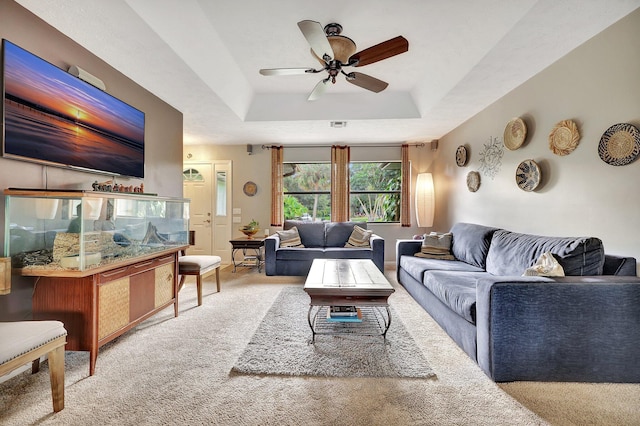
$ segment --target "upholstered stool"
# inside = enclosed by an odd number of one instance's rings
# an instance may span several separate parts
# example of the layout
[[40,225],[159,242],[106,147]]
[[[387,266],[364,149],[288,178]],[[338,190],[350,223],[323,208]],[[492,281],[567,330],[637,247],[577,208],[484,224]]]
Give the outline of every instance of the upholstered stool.
[[217,291],[220,292],[221,288],[220,287],[219,270],[221,263],[221,257],[212,255],[184,255],[179,257],[179,274],[181,278],[179,286],[179,291],[183,286],[187,275],[196,276],[198,306],[202,305],[202,279],[215,272],[216,278]]
[[65,348],[67,332],[61,321],[20,321],[18,322],[0,322],[0,376],[7,374],[31,361],[32,363],[32,373],[39,371],[39,362],[41,356],[48,354],[52,398],[54,412],[61,411],[64,407]]

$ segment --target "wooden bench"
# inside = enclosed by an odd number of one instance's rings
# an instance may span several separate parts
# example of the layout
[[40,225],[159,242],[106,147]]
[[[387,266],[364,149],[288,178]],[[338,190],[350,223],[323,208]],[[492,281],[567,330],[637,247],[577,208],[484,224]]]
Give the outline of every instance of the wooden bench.
[[43,355],[48,355],[52,398],[54,412],[61,411],[64,407],[65,348],[67,332],[61,321],[19,321],[17,322],[0,322],[0,377],[32,361],[32,373],[38,372],[40,359]]

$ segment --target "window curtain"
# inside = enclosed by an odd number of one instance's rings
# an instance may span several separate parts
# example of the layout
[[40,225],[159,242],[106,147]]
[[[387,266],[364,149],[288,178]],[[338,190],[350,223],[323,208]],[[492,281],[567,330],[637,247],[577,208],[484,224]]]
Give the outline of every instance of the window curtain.
[[401,148],[402,159],[401,166],[401,196],[400,217],[401,227],[411,227],[410,202],[410,177],[411,179],[409,156],[409,144],[403,144]]
[[331,149],[331,220],[334,222],[345,222],[349,220],[350,216],[349,166],[350,158],[350,148],[347,146],[338,146],[334,145]]
[[271,151],[271,226],[275,226],[279,227],[283,226],[284,217],[283,210],[283,173],[284,169],[283,162],[283,147],[272,146]]

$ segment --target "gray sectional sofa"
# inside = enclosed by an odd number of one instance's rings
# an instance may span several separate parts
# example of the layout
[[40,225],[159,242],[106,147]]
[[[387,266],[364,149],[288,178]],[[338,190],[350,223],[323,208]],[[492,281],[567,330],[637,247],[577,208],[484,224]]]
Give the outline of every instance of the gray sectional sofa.
[[371,259],[381,271],[384,271],[384,239],[373,233],[370,238],[370,247],[344,247],[356,225],[366,230],[368,224],[359,222],[319,222],[288,220],[284,224],[283,230],[289,230],[295,226],[298,230],[304,248],[280,247],[280,239],[277,233],[266,238],[264,242],[265,270],[266,275],[279,275],[302,276],[307,275],[314,259],[320,258],[333,259]]
[[[640,279],[636,275],[636,258],[605,255],[601,240],[597,238],[557,238],[515,233],[507,230],[466,223],[458,223],[452,227],[451,251],[456,260],[431,259],[415,256],[421,249],[422,242],[418,240],[398,240],[397,245],[397,279],[412,296],[480,367],[489,377],[498,382],[519,381],[640,382]],[[545,252],[551,252],[565,272],[565,277],[521,276]]]

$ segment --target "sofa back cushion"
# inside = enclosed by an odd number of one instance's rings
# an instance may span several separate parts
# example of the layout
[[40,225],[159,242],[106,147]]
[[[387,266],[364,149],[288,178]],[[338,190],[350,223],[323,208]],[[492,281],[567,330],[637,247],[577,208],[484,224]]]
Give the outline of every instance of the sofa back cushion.
[[551,252],[563,268],[566,276],[579,275],[602,275],[604,263],[604,248],[601,240],[597,238],[583,237],[550,237],[516,233],[504,230],[499,230],[494,233],[487,257],[486,270],[493,275],[512,276],[521,276],[527,268],[533,265],[544,252]]
[[451,250],[456,259],[460,260],[483,269],[486,267],[486,259],[494,232],[498,229],[481,225],[460,222],[454,225],[451,230],[452,236],[452,245]]
[[313,248],[324,247],[325,245],[325,224],[322,222],[317,222],[293,220],[286,220],[283,228],[286,230],[293,228],[295,226],[298,230],[301,242],[305,247]]
[[366,222],[325,222],[325,241],[326,247],[345,247],[354,229],[357,224],[360,228],[367,230],[367,226]]

